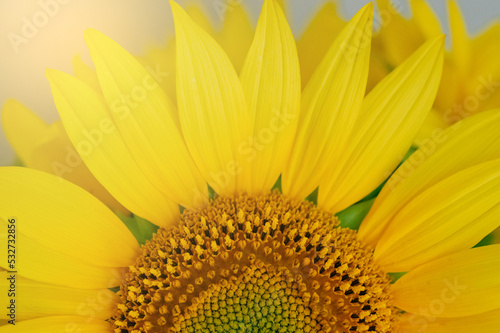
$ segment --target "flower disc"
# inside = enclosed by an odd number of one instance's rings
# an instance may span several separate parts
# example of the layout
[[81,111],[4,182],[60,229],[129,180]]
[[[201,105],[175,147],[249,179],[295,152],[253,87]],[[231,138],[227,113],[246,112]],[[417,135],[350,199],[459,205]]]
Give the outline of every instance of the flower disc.
[[258,197],[219,197],[201,211],[184,211],[179,225],[168,229],[161,228],[151,241],[143,246],[142,254],[131,268],[119,293],[122,301],[112,319],[116,332],[369,332],[389,332],[396,317],[389,293],[389,278],[373,263],[371,250],[364,247],[356,238],[355,231],[339,228],[337,219],[331,214],[321,211],[311,203],[293,201],[276,192]]

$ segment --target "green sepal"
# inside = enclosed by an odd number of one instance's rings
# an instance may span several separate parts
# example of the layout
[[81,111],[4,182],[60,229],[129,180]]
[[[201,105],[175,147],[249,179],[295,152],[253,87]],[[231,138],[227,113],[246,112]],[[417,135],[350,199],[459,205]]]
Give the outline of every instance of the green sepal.
[[147,220],[135,215],[126,216],[118,213],[118,216],[131,232],[134,236],[140,245],[142,245],[152,238],[153,234],[157,231],[159,227],[152,223]]
[[351,206],[336,214],[336,216],[340,221],[340,226],[344,228],[349,228],[355,230],[357,230],[361,224],[363,220],[368,213],[372,206],[375,200],[375,198],[369,200],[360,202]]

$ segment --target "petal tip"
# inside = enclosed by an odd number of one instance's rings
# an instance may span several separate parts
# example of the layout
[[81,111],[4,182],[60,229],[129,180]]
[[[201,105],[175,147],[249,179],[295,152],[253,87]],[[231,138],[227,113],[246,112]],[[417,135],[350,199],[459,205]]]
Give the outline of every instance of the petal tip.
[[374,7],[372,2],[369,2],[369,3],[362,7],[356,14],[351,21],[355,21],[357,18],[358,24],[363,25],[367,25],[371,30],[372,26],[374,11]]
[[14,107],[19,104],[21,104],[18,101],[12,98],[10,98],[6,100],[3,106],[2,113],[5,112],[10,109]]
[[173,0],[169,0],[169,1],[174,18],[179,14],[183,13],[184,11],[184,10],[177,2]]
[[48,68],[46,68],[45,71],[46,78],[48,79],[50,83],[52,83],[59,77],[60,77],[63,72],[59,71],[59,70]]
[[83,36],[84,34],[84,39],[87,45],[90,50],[97,44],[110,38],[101,32],[97,30],[92,28],[89,28],[84,31]]

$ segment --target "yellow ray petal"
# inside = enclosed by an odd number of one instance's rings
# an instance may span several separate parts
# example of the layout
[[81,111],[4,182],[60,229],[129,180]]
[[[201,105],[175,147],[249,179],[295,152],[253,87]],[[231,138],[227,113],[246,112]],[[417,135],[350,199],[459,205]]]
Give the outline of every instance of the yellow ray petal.
[[70,332],[87,333],[111,333],[111,328],[110,324],[103,320],[95,319],[95,320],[82,316],[48,316],[50,317],[45,317],[18,322],[16,322],[15,327],[9,324],[0,327],[0,333],[10,333],[14,331],[17,333],[66,333]]
[[131,155],[112,119],[113,119],[102,98],[92,89],[77,79],[67,74],[53,70],[47,70],[47,76],[51,84],[55,102],[67,133],[75,147],[87,166],[98,180],[116,199],[132,212],[158,225],[163,225],[171,223],[179,217],[179,210],[177,205],[165,197],[144,175]]
[[152,76],[161,78],[158,83],[174,105],[176,102],[176,94],[175,79],[176,75],[175,70],[176,61],[175,54],[175,40],[170,36],[165,46],[155,47],[148,48],[146,55],[142,57],[137,56],[136,58],[140,63],[148,72]]
[[[381,14],[381,29],[374,39],[380,39],[380,42],[383,47],[381,50],[386,62],[393,67],[397,66],[405,60],[427,40],[424,36],[418,25],[414,22],[406,19],[398,12],[399,8],[395,8],[389,0],[377,0]],[[377,52],[378,48],[374,48],[374,52]]]
[[252,139],[240,146],[240,152],[252,166],[249,168],[251,181],[245,189],[248,193],[257,193],[270,189],[276,181],[287,163],[298,122],[300,98],[300,71],[294,39],[281,8],[271,0],[266,0],[263,7],[257,28],[255,38],[245,63],[240,79],[245,95],[251,117],[255,119],[255,125]]
[[4,104],[2,112],[2,122],[3,128],[8,139],[18,156],[25,165],[32,165],[36,163],[32,157],[33,151],[35,147],[34,143],[37,142],[45,135],[50,126],[23,105],[14,99],[9,99]]
[[499,71],[500,64],[496,60],[496,56],[500,51],[500,27],[500,22],[494,22],[492,25],[470,42],[470,50],[481,50],[478,52],[471,52],[470,57],[471,55],[470,63],[475,65],[471,69],[472,71],[470,75],[487,77],[490,75],[494,76],[494,80],[498,82],[498,76],[500,76],[500,69]]
[[342,154],[348,142],[347,138],[349,133],[353,130],[356,118],[361,105],[367,80],[373,10],[372,4],[368,4],[358,12],[340,34],[317,69],[304,91],[301,103],[302,112],[299,121],[299,126],[289,164],[283,173],[282,184],[284,193],[299,199],[305,198],[309,194],[322,182],[326,173],[330,172],[331,168],[342,159]]
[[[32,239],[27,237],[24,233],[18,233],[16,239],[16,248],[20,249],[16,255],[16,264],[15,268],[18,275],[35,281],[62,286],[84,289],[89,289],[112,288],[120,285],[123,276],[125,272],[123,268],[104,266],[98,266],[83,260],[96,257],[83,254],[76,257],[43,245]],[[12,270],[11,263],[7,263],[7,259],[0,261],[0,267],[6,270]],[[0,227],[7,231],[7,221],[2,216],[0,219]],[[4,231],[0,236],[4,239],[8,239]],[[2,253],[4,258],[7,258],[7,251]],[[82,247],[78,245],[75,247],[81,249]]]
[[50,126],[49,130],[46,134],[46,141],[40,141],[38,146],[33,153],[33,158],[36,164],[32,165],[26,164],[26,166],[32,168],[54,174],[67,180],[83,188],[109,207],[114,211],[124,214],[131,213],[117,201],[97,180],[92,174],[83,161],[72,144],[64,129],[61,121],[56,121]]
[[250,118],[246,108],[244,94],[235,71],[228,57],[217,43],[191,20],[179,5],[171,1],[176,29],[177,57],[177,90],[180,119],[186,142],[196,164],[211,187],[219,194],[234,194],[237,190],[237,177],[244,167],[242,155],[238,153],[238,146],[249,137],[252,128]]
[[249,20],[248,14],[240,3],[227,11],[223,21],[223,26],[221,31],[215,36],[218,42],[231,60],[235,68],[237,73],[240,73],[252,41],[254,34],[254,30]]
[[365,243],[374,246],[382,233],[396,213],[413,198],[435,184],[459,171],[480,163],[500,157],[500,133],[498,129],[500,125],[500,110],[491,110],[463,120],[444,131],[437,134],[423,145],[404,163],[398,168],[381,191],[368,215],[363,222],[359,230],[358,235]]
[[467,71],[469,66],[470,50],[469,45],[470,43],[465,24],[465,20],[463,18],[459,7],[457,3],[452,0],[448,0],[448,5],[450,28],[450,32],[452,40],[452,53],[458,69],[461,73],[465,74]]
[[[139,167],[152,183],[172,201],[188,208],[198,208],[208,202],[208,194],[206,184],[196,167],[188,151],[179,129],[178,116],[174,107],[156,81],[134,58],[115,42],[96,30],[86,30],[85,36],[105,98],[110,108],[116,125],[128,149]],[[193,202],[193,198],[199,199]]]
[[445,121],[443,116],[441,112],[440,112],[433,107],[425,119],[423,124],[419,131],[415,140],[414,145],[418,147],[424,145],[431,140],[437,135],[438,135],[446,128],[451,125]]
[[95,90],[100,93],[101,89],[95,70],[83,62],[80,56],[77,55],[73,57],[73,68],[75,76],[76,77]]
[[[185,11],[194,22],[201,28],[211,36],[214,37],[216,34],[214,30],[214,24],[210,19],[210,15],[206,11],[204,5],[206,3],[202,0],[190,0],[186,7]],[[213,8],[221,19],[227,11],[229,3],[222,3],[224,7],[220,12],[218,7],[221,3],[213,3]],[[236,6],[239,5],[236,1]]]
[[500,225],[500,158],[468,168],[449,177],[426,190],[407,204],[393,219],[390,225],[380,239],[375,250],[374,257],[385,271],[394,272],[408,271],[419,265],[439,257],[472,247]]
[[59,176],[80,186],[96,197],[113,210],[127,215],[128,211],[115,199],[109,193],[93,176],[75,150],[62,126],[61,121],[56,121],[51,125],[47,125],[33,113],[17,101],[11,100],[5,104],[2,115],[2,122],[11,144],[19,155],[25,166]]
[[445,60],[443,68],[443,73],[440,87],[434,103],[434,107],[441,112],[441,116],[447,125],[445,128],[468,116],[468,111],[464,109],[463,102],[463,80],[460,76],[460,74],[455,65],[451,59],[451,56],[448,52],[445,57]]
[[3,208],[0,216],[3,224],[14,218],[19,227],[18,232],[43,246],[94,265],[117,267],[124,267],[133,263],[139,252],[139,247],[136,240],[122,222],[103,204],[84,190],[69,182],[45,173],[26,168],[8,167],[1,169],[0,180],[2,187],[10,190],[0,192],[0,200]]
[[475,315],[500,308],[500,300],[498,296],[500,292],[500,245],[491,245],[463,251],[430,262],[411,271],[398,280],[394,285],[392,289],[394,304],[405,311],[420,314],[422,309],[429,309],[428,315],[434,317],[458,317]]
[[[108,289],[90,290],[70,288],[47,284],[42,283],[17,276],[15,278],[17,292],[15,296],[16,304],[16,320],[21,321],[45,316],[64,315],[78,315],[105,320],[112,316],[119,301],[119,297]],[[9,291],[11,280],[7,279],[12,275],[5,271],[0,273],[0,290],[5,291]],[[10,298],[3,296],[0,300],[0,305],[2,309],[6,309],[10,302]],[[7,316],[7,311],[0,312],[0,320],[5,319],[11,319]]]
[[411,146],[427,114],[430,110],[438,88],[442,69],[444,50],[444,36],[440,36],[427,42],[409,58],[375,87],[366,97],[362,104],[359,119],[355,125],[356,129],[349,139],[349,143],[343,154],[342,162],[338,163],[331,167],[319,188],[318,205],[329,211],[336,212],[340,211],[363,198],[383,182],[399,164],[402,158]]
[[451,318],[442,318],[426,317],[425,314],[418,314],[406,313],[401,316],[398,321],[398,327],[395,329],[395,333],[419,333],[423,332],[428,333],[452,333],[463,332],[486,333],[491,333],[496,331],[500,325],[500,308],[492,311],[483,313],[477,315]]
[[305,87],[307,83],[342,29],[347,24],[339,17],[337,8],[335,3],[329,1],[324,4],[308,26],[301,37],[297,40],[297,49],[300,62],[302,87]]
[[442,29],[438,18],[433,10],[426,1],[422,0],[411,0],[410,5],[413,15],[413,19],[417,24],[425,39],[430,39],[442,34]]

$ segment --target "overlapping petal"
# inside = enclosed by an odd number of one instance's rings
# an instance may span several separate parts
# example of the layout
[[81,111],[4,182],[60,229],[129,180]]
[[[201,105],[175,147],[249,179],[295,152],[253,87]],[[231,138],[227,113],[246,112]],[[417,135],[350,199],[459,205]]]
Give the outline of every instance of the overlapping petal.
[[[70,330],[80,333],[109,333],[111,328],[108,322],[83,316],[49,316],[18,322],[15,327],[15,332],[26,333],[31,333],[35,332],[40,333],[66,333]],[[12,332],[12,327],[9,323],[9,325],[0,326],[0,333],[7,333]]]
[[445,179],[421,193],[410,202],[394,217],[392,222],[379,241],[374,254],[374,259],[387,271],[395,272],[406,271],[431,260],[462,250],[472,247],[488,234],[497,228],[500,224],[498,217],[500,213],[500,158],[468,168]]
[[[249,16],[242,3],[235,2],[234,5],[226,10],[223,21],[222,30],[214,35],[219,44],[224,50],[230,59],[235,68],[236,72],[240,73],[246,58],[254,36],[254,29],[250,23]],[[195,19],[194,21],[198,23]]]
[[500,325],[500,309],[475,315],[451,318],[440,318],[428,317],[424,314],[418,315],[419,314],[406,313],[401,316],[398,321],[398,326],[395,330],[395,333],[419,333],[423,332],[428,333],[453,333],[460,332],[489,333],[494,332]]
[[196,164],[207,182],[219,194],[232,194],[237,192],[237,184],[245,174],[241,172],[245,167],[244,159],[238,151],[239,145],[250,136],[253,122],[248,113],[242,88],[235,70],[229,59],[220,46],[204,31],[194,23],[179,5],[171,1],[176,29],[177,61],[177,97],[181,125],[188,148]]
[[422,314],[432,317],[459,317],[476,315],[500,309],[500,299],[498,295],[500,291],[500,245],[491,245],[463,251],[431,261],[411,271],[398,280],[392,287],[392,291],[394,299],[394,304],[402,310],[417,314]]
[[15,247],[19,249],[14,267],[7,260],[7,245],[4,250],[4,259],[0,263],[0,267],[11,270],[16,269],[20,275],[42,282],[81,288],[110,288],[120,283],[114,276],[120,272],[120,267],[126,267],[134,262],[140,248],[133,236],[117,217],[101,202],[84,190],[73,184],[49,174],[26,168],[6,167],[1,170],[0,175],[1,187],[10,190],[0,192],[0,223],[2,227],[1,235],[4,239],[8,239],[8,225],[14,225],[17,230]]
[[297,41],[297,49],[300,63],[302,87],[305,87],[316,69],[328,51],[335,39],[346,24],[339,16],[337,7],[335,3],[328,1],[323,5]]
[[158,225],[164,225],[174,222],[180,214],[177,203],[171,201],[162,194],[157,188],[144,174],[130,152],[122,136],[114,123],[113,118],[104,101],[99,94],[79,80],[67,74],[53,70],[47,70],[47,75],[51,84],[54,99],[68,136],[79,154],[96,179],[123,205],[132,212]]
[[134,261],[139,250],[139,246],[133,236],[123,224],[104,204],[84,190],[73,184],[49,174],[26,168],[12,167],[1,168],[0,179],[2,187],[9,190],[0,193],[2,223],[6,225],[8,220],[13,218],[17,221],[19,233],[44,246],[94,265],[114,267],[125,267]]
[[300,73],[298,59],[294,39],[281,8],[272,0],[266,0],[264,4],[257,28],[254,40],[244,65],[240,79],[245,94],[248,110],[255,123],[252,137],[239,146],[239,152],[250,164],[248,170],[250,174],[248,184],[240,189],[252,194],[268,191],[272,187],[287,164],[295,135],[299,118],[300,89]]
[[293,197],[301,199],[306,197],[321,183],[324,176],[331,171],[332,167],[342,159],[343,153],[348,143],[348,136],[354,128],[364,94],[368,72],[368,67],[373,9],[371,3],[360,10],[338,36],[306,87],[302,95],[300,123],[288,166],[284,171],[282,180],[283,192]]
[[91,54],[96,67],[99,80],[104,96],[110,108],[114,122],[132,156],[141,170],[159,190],[172,201],[189,208],[199,207],[206,203],[208,199],[206,184],[196,167],[188,151],[180,131],[178,116],[175,107],[160,87],[157,81],[165,80],[163,76],[153,77],[136,60],[114,41],[95,30],[86,30],[85,37]]
[[367,244],[374,246],[395,215],[410,201],[425,190],[442,180],[464,169],[493,159],[500,158],[500,133],[497,128],[500,124],[500,113],[496,109],[465,119],[444,131],[438,131],[433,139],[429,139],[406,161],[398,168],[381,191],[368,215],[359,229],[358,236]]
[[332,167],[329,173],[325,174],[318,195],[318,205],[330,211],[337,212],[360,200],[383,182],[397,166],[412,144],[427,114],[430,110],[438,88],[441,74],[444,52],[444,36],[439,36],[427,42],[409,58],[374,88],[366,97],[361,107],[359,118],[355,124],[356,129],[349,138],[349,143],[344,151],[342,160]]
[[[81,289],[65,287],[43,283],[16,276],[15,281],[17,293],[15,298],[16,302],[16,321],[22,321],[46,316],[69,315],[86,315],[92,318],[103,320],[110,318],[113,314],[115,310],[116,304],[119,300],[118,295],[107,289],[94,290],[90,289]],[[10,283],[14,280],[9,280],[11,274],[6,271],[0,273],[0,288],[5,291],[10,289]],[[0,302],[3,309],[7,308],[11,298],[3,297]],[[6,317],[7,311],[3,311],[0,315],[0,319],[11,319],[10,317]]]
[[53,174],[80,186],[99,199],[113,210],[125,214],[129,213],[94,177],[74,148],[59,120],[49,126],[22,104],[14,100],[9,100],[4,106],[2,113],[2,123],[11,144],[25,166],[31,168]]

